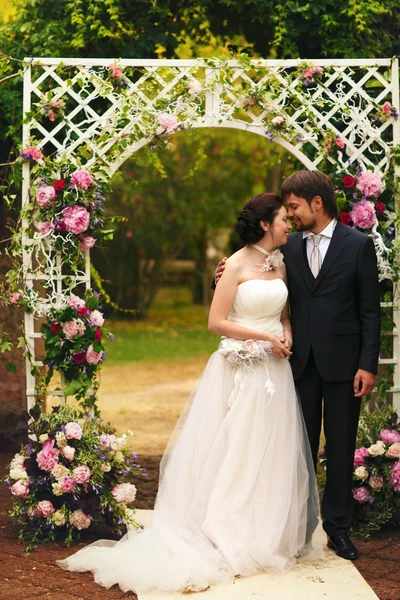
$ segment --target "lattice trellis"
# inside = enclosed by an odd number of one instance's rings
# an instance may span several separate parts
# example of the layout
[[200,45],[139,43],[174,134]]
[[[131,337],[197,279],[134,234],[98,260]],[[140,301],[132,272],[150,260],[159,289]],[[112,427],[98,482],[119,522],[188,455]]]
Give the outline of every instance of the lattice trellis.
[[[109,178],[128,157],[163,132],[154,116],[164,109],[178,115],[183,127],[225,127],[245,130],[265,137],[268,115],[285,115],[286,134],[275,134],[274,141],[286,148],[309,169],[317,168],[326,155],[323,150],[323,139],[329,131],[341,138],[346,150],[328,159],[344,165],[348,159],[361,161],[366,167],[385,173],[393,147],[400,143],[400,122],[393,119],[381,120],[377,119],[377,107],[388,101],[399,112],[398,60],[320,60],[317,64],[323,68],[318,84],[307,90],[299,86],[299,60],[279,61],[257,60],[245,63],[241,61],[173,60],[119,60],[118,65],[124,70],[123,93],[107,80],[108,67],[114,60],[100,59],[69,59],[40,58],[30,59],[24,75],[24,110],[28,115],[36,103],[43,105],[50,94],[54,102],[61,98],[65,105],[64,116],[55,122],[34,119],[24,124],[23,141],[26,146],[32,134],[47,155],[55,153],[73,163],[79,158],[86,168],[100,164]],[[43,268],[43,273],[35,278],[52,279],[55,283],[54,291],[61,296],[65,277],[60,260],[54,259],[52,269]],[[25,314],[26,334],[34,357],[34,340],[41,337],[35,329],[35,314]],[[29,203],[30,174],[29,162],[23,166],[23,205]],[[90,260],[87,252],[86,271],[74,276],[76,284],[90,285]],[[28,403],[33,404],[35,382],[28,363]],[[25,250],[24,267],[28,284],[33,254]],[[397,371],[395,380],[396,405],[400,409],[400,375]],[[387,360],[398,364],[398,348],[396,335],[393,359]],[[30,239],[25,239],[25,245],[29,248]],[[186,93],[191,84],[193,93]]]

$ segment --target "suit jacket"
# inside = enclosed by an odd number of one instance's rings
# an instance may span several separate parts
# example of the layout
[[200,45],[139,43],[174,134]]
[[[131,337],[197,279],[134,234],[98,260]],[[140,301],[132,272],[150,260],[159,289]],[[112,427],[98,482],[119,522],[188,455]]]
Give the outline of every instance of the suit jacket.
[[373,241],[366,235],[337,222],[332,238],[318,277],[314,278],[309,267],[306,252],[306,242],[300,232],[290,234],[287,244],[281,249],[284,254],[287,270],[291,318],[293,333],[293,344],[291,362],[294,378],[298,379],[303,374],[311,349],[320,375],[325,381],[345,381],[353,379],[356,372],[359,368],[376,373],[380,347],[380,305],[377,261]]

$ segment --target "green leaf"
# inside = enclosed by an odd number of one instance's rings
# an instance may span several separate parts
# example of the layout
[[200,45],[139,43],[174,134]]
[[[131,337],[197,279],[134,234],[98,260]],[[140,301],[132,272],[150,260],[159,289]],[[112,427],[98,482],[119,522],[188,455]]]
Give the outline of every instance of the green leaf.
[[75,379],[73,379],[63,390],[65,397],[70,396],[75,394],[81,389],[82,385],[82,384],[79,380]]
[[16,373],[17,370],[16,367],[15,363],[9,362],[8,361],[5,365],[5,369],[6,371]]

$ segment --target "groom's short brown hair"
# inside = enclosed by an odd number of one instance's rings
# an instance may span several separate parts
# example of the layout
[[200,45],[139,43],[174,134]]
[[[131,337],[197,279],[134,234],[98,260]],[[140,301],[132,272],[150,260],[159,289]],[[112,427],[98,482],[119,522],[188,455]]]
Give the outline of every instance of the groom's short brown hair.
[[290,194],[306,199],[309,205],[315,196],[321,196],[325,211],[330,217],[334,218],[338,217],[338,210],[336,200],[334,187],[329,177],[320,171],[316,170],[301,170],[292,174],[282,183],[281,194],[285,201]]

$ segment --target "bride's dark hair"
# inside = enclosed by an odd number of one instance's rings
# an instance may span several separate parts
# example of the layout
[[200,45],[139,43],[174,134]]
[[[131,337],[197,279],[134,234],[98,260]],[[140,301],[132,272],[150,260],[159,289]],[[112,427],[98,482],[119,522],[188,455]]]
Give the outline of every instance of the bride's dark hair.
[[245,205],[238,217],[235,229],[241,240],[244,244],[254,244],[261,240],[265,233],[260,224],[260,220],[272,224],[276,216],[283,204],[283,200],[279,195],[271,193],[263,193],[251,198]]

